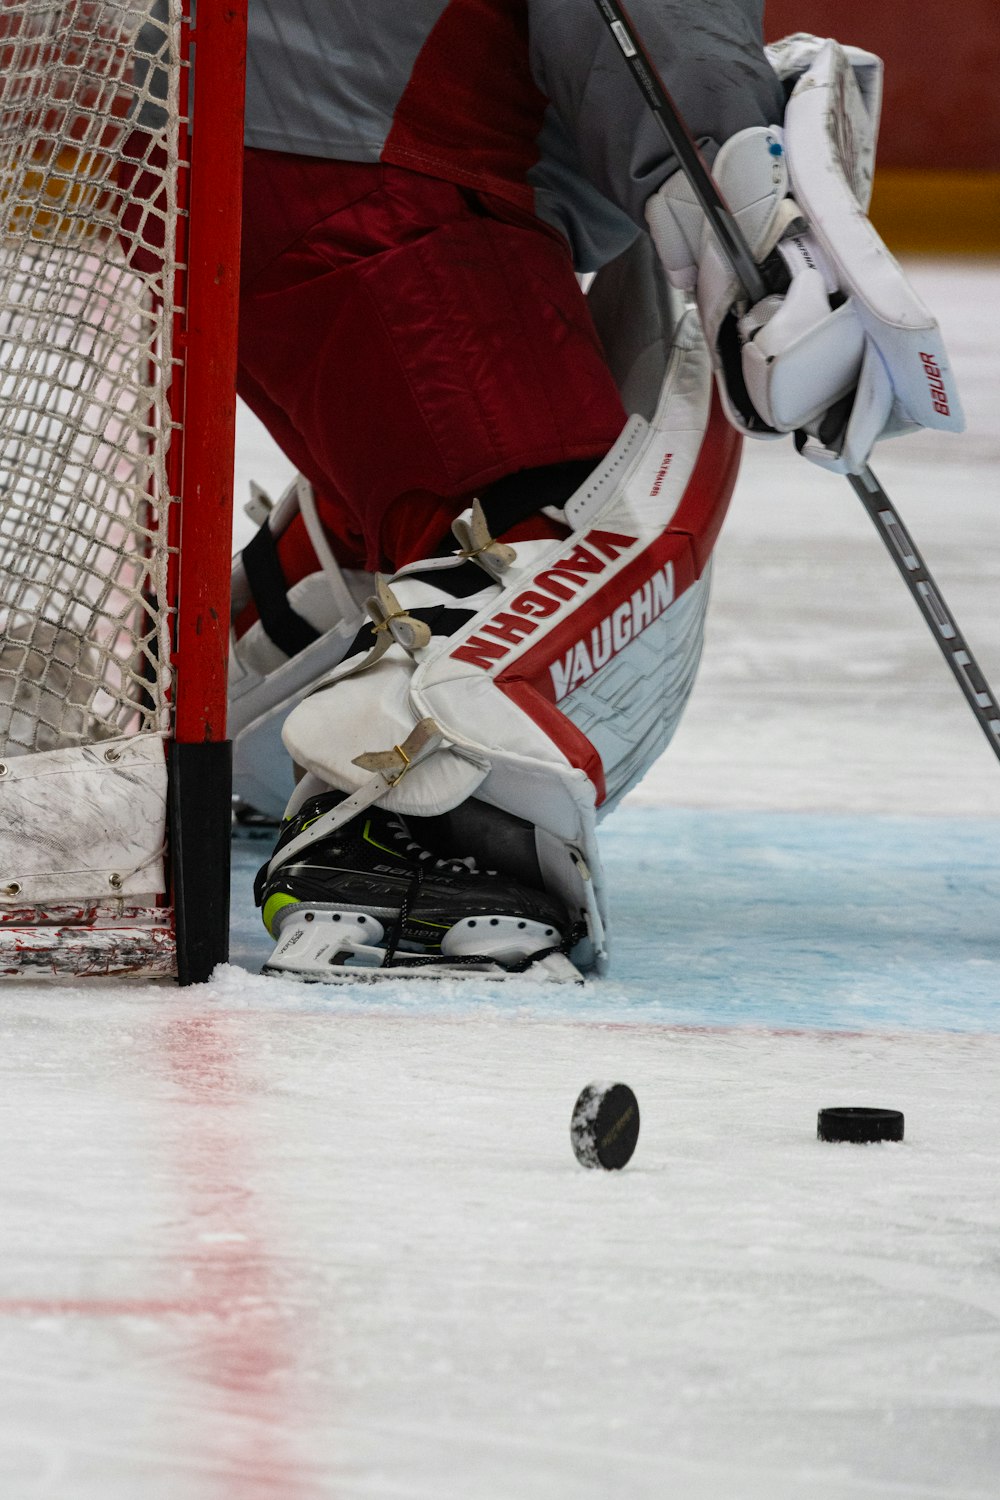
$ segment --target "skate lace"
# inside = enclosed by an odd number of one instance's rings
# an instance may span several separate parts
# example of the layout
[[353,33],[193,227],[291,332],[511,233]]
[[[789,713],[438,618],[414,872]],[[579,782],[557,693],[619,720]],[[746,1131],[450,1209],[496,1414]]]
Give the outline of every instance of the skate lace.
[[402,822],[394,818],[389,818],[388,823],[390,835],[395,842],[402,845],[403,852],[418,862],[420,867],[453,873],[465,873],[495,875],[495,870],[480,870],[474,855],[445,858],[436,855],[416,841]]

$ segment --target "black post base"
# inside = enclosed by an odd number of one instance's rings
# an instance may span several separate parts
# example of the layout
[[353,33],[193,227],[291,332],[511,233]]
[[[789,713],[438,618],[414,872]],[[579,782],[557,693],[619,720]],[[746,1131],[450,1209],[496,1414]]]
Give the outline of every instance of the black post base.
[[229,741],[188,744],[168,743],[170,862],[176,924],[178,984],[185,985],[206,981],[216,965],[227,960],[229,948],[230,858],[232,807],[231,745]]

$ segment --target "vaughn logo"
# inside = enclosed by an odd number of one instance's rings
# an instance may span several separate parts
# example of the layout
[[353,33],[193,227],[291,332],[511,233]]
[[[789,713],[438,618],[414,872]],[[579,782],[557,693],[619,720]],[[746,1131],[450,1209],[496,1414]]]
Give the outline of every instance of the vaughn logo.
[[651,498],[658,496],[671,467],[674,455],[671,451],[664,455],[663,460],[656,475],[653,486],[650,491]]
[[587,638],[579,640],[560,661],[552,663],[550,670],[555,701],[560,701],[593,676],[667,610],[675,598],[674,565],[669,562],[592,630]]
[[635,536],[594,529],[564,557],[536,575],[529,586],[509,601],[504,609],[479,628],[479,632],[450,652],[451,657],[488,670],[539,629],[539,621],[559,613],[565,604],[587,587],[593,578],[606,572],[610,563],[639,544]]

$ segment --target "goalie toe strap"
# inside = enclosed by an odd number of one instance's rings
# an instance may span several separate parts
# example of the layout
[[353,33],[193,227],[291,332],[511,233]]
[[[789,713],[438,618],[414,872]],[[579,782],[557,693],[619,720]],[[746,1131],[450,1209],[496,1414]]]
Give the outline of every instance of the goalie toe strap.
[[279,843],[266,869],[268,879],[282,866],[295,859],[305,850],[331,835],[360,813],[384,799],[412,767],[433,754],[449,742],[433,718],[424,718],[417,723],[406,740],[387,751],[371,752],[356,758],[354,764],[373,773],[355,792],[315,819],[297,836],[284,845]]

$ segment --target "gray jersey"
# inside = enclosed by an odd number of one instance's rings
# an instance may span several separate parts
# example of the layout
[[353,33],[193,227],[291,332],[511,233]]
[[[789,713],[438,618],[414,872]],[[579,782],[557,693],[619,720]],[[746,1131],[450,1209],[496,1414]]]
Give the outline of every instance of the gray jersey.
[[[579,269],[596,269],[633,238],[647,198],[677,166],[593,0],[250,0],[246,140],[252,147],[354,161],[384,161],[421,171],[528,206],[568,235]],[[762,50],[762,0],[630,0],[630,15],[692,130],[710,155],[730,136],[749,125],[775,123],[783,115],[783,92]]]

